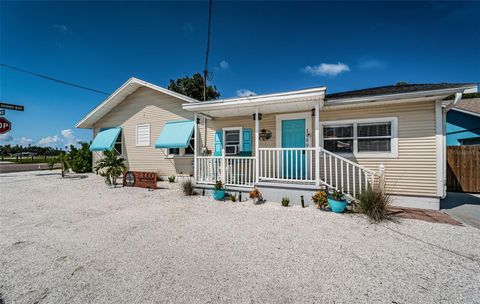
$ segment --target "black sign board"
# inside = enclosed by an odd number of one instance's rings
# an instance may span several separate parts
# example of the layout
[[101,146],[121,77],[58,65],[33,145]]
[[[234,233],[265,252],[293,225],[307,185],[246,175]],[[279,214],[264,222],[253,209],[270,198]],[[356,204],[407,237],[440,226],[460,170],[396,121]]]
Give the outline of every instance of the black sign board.
[[24,106],[11,104],[4,103],[0,103],[0,108],[11,110],[22,111],[24,111]]

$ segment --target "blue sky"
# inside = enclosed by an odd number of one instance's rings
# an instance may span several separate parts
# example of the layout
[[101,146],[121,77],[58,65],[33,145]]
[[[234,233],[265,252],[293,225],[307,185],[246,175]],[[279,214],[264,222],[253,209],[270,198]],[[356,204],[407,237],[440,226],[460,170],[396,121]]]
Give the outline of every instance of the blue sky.
[[[218,2],[214,1],[210,69],[214,73],[212,82],[220,91],[222,97],[231,97],[250,91],[258,94],[325,85],[330,92],[393,84],[399,81],[414,83],[447,82],[480,82],[480,2]],[[107,92],[111,92],[132,76],[166,87],[169,79],[189,75],[203,70],[208,2],[105,2],[0,2],[0,62]],[[91,131],[75,129],[76,123],[107,96],[82,90],[6,69],[0,67],[0,101],[25,105],[25,112],[7,111],[6,117],[13,123],[13,130],[0,138],[0,144],[11,143],[52,145],[62,147],[67,143],[91,139]]]

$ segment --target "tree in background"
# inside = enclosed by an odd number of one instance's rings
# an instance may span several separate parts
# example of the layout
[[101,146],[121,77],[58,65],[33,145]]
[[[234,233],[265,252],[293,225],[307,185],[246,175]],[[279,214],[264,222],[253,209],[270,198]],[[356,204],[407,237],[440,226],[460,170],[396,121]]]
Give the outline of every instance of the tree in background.
[[[188,76],[174,80],[171,79],[167,89],[187,96],[200,101],[203,101],[203,78],[200,73],[195,73],[192,77],[188,77]],[[208,85],[206,89],[206,100],[212,100],[217,99],[220,95],[219,91],[217,90],[216,86],[212,86]]]

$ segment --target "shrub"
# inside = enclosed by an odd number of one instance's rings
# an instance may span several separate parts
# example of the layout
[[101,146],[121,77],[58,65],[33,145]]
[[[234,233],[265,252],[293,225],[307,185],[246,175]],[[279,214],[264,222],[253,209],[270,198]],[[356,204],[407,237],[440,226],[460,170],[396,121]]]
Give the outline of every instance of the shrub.
[[377,223],[389,218],[388,210],[388,207],[391,201],[391,197],[383,192],[378,186],[373,187],[369,185],[366,190],[360,193],[357,197],[358,202],[357,205],[359,211],[367,215],[371,222]]
[[282,206],[287,207],[288,207],[289,203],[290,203],[290,199],[287,197],[283,197],[281,202]]
[[95,171],[100,173],[101,176],[105,177],[105,183],[110,186],[113,184],[115,188],[117,184],[116,180],[119,176],[127,170],[125,163],[124,164],[125,158],[118,156],[116,150],[110,151],[104,151],[104,157],[97,162],[97,166],[95,167]]
[[229,196],[231,201],[234,202],[238,201],[237,200],[237,198],[235,194],[230,194],[230,196]]
[[70,146],[69,161],[71,169],[76,173],[86,173],[92,171],[92,153],[89,149],[89,143],[81,143],[81,148],[77,148],[72,145]]
[[327,199],[327,195],[325,191],[318,191],[313,197],[312,195],[312,199],[315,204],[319,209],[326,206],[328,202]]
[[254,204],[255,204],[262,199],[262,196],[260,192],[257,188],[255,188],[249,193],[249,197],[253,200]]
[[170,183],[174,183],[176,179],[176,177],[172,175],[173,176],[169,176],[168,179],[168,180]]
[[214,190],[218,191],[224,189],[224,187],[222,181],[217,181],[214,186]]
[[183,193],[187,196],[195,195],[194,186],[192,180],[188,179],[183,182],[182,182],[181,186]]

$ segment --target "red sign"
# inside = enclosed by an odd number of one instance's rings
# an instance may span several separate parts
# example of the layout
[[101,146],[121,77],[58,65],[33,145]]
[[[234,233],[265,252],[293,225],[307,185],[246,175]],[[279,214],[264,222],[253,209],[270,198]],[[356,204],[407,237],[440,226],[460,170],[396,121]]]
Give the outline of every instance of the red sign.
[[4,134],[10,131],[11,129],[11,122],[5,118],[4,117],[0,117],[0,134]]
[[126,171],[128,172],[124,173],[123,180],[123,186],[136,187],[146,188],[151,189],[157,189],[157,174],[155,173],[150,172],[146,172]]

